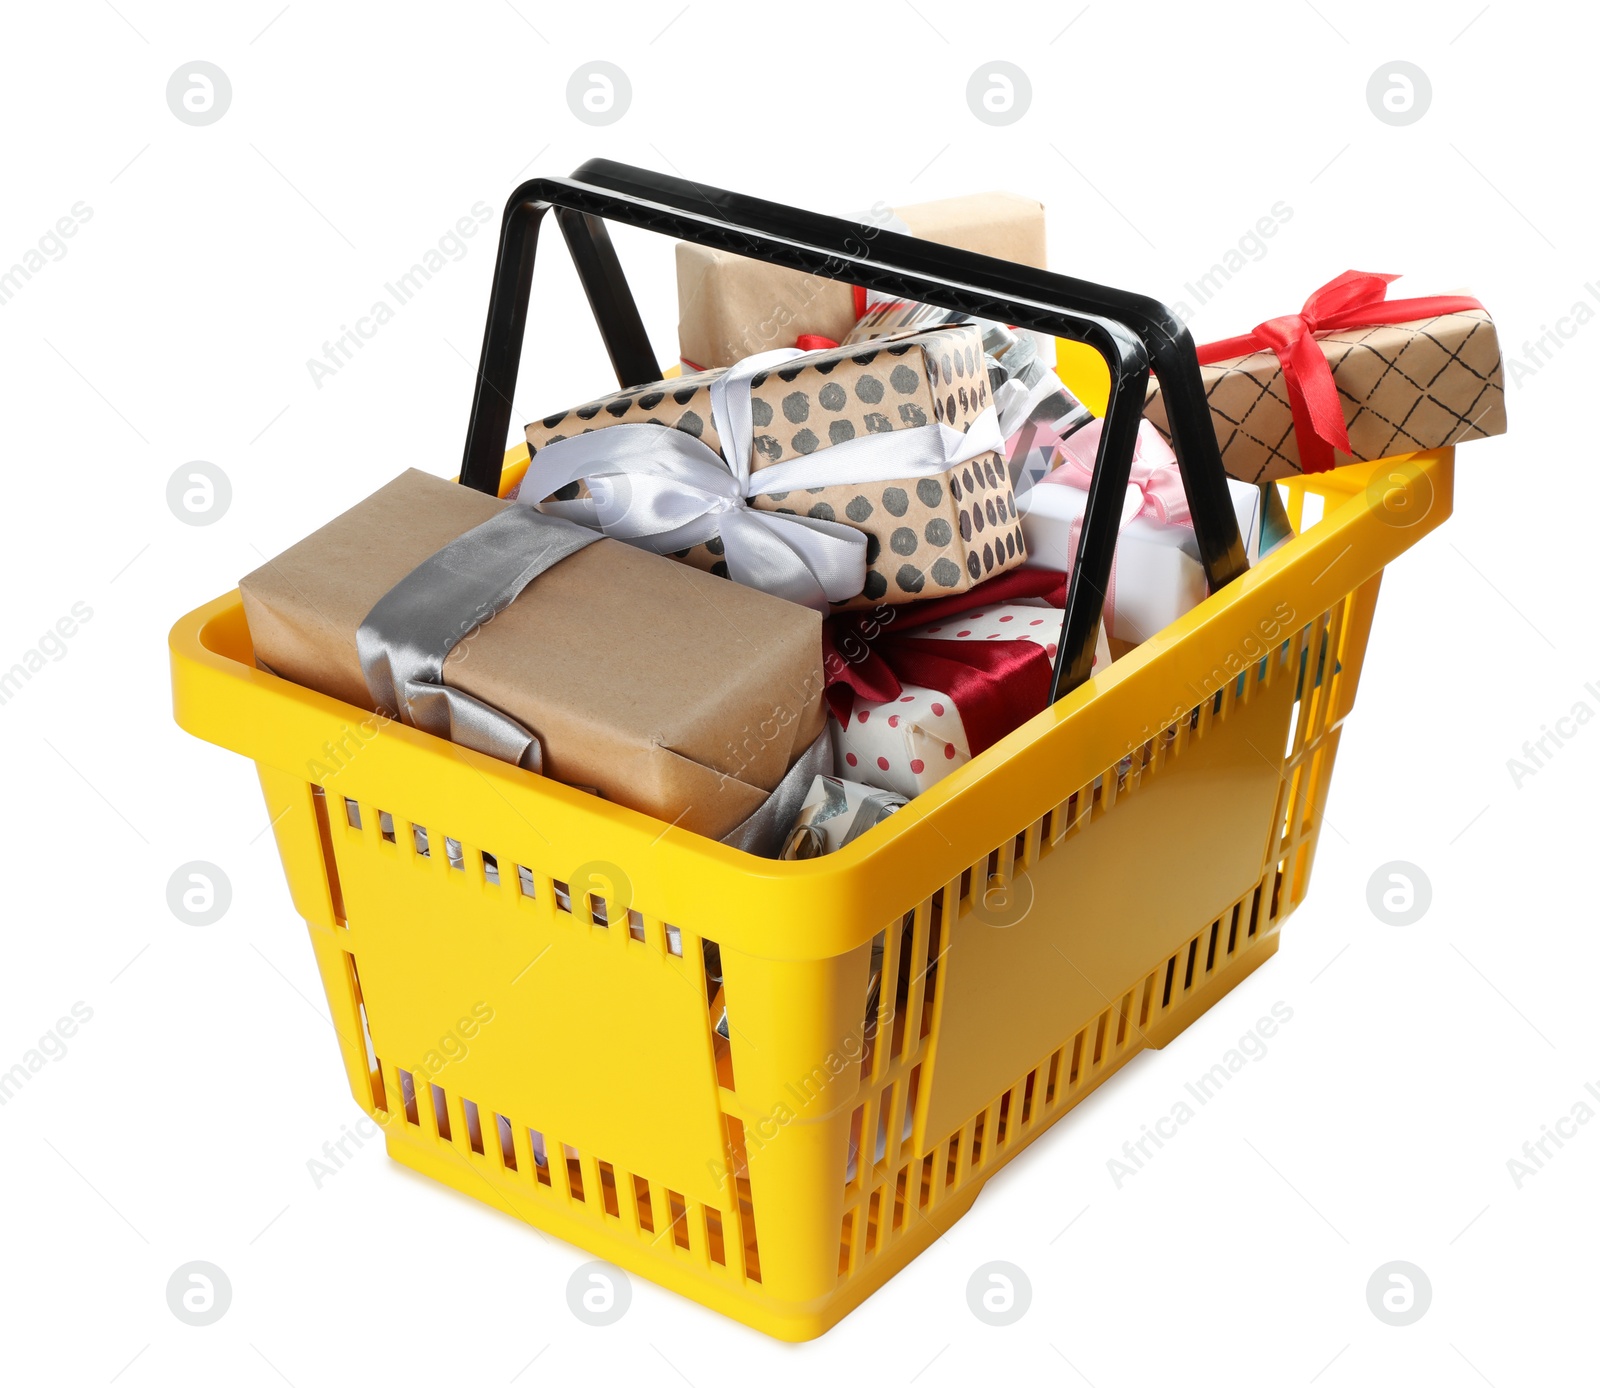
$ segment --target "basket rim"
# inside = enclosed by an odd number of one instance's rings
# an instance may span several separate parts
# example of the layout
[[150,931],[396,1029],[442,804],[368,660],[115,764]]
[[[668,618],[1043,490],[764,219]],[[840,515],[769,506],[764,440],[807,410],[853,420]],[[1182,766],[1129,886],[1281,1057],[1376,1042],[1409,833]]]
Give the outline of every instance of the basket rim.
[[[761,858],[400,724],[387,721],[381,740],[393,753],[352,763],[337,790],[359,801],[404,808],[407,784],[436,790],[442,775],[470,785],[480,778],[559,853],[565,840],[574,862],[651,863],[694,881],[707,900],[736,885],[726,910],[807,915],[818,927],[809,941],[760,939],[753,926],[723,931],[752,941],[768,957],[822,958],[863,943],[889,919],[948,884],[1007,839],[1067,797],[1222,686],[1203,688],[1187,673],[1208,665],[1207,646],[1227,650],[1276,604],[1291,608],[1289,637],[1449,516],[1455,451],[1449,447],[1326,472],[1302,483],[1328,500],[1322,521],[1292,538],[1253,569],[924,792],[867,834],[834,854],[800,863]],[[251,662],[240,594],[234,589],[180,617],[169,633],[175,717],[180,726],[199,737],[311,782],[303,752],[322,740],[296,741],[296,732],[369,722],[377,715],[257,669]],[[1381,469],[1405,466],[1429,482],[1428,512],[1406,526],[1385,521],[1372,487]],[[451,832],[452,813],[439,810],[440,829]],[[471,817],[458,789],[454,814]],[[1116,734],[1130,725],[1141,729],[1131,741]]]

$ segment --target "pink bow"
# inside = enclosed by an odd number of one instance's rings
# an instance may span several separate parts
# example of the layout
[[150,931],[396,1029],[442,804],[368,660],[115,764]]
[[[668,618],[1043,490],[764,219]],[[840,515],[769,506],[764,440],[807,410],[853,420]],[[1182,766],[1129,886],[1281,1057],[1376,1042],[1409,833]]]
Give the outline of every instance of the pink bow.
[[[1129,485],[1139,493],[1139,506],[1125,513],[1120,529],[1133,520],[1147,516],[1161,526],[1176,525],[1194,528],[1175,453],[1150,422],[1142,420],[1138,428]],[[1061,442],[1057,454],[1062,462],[1040,482],[1063,484],[1087,491],[1091,481],[1103,423],[1096,418]]]
[[[1125,504],[1118,533],[1136,518],[1147,517],[1162,526],[1175,525],[1194,528],[1175,453],[1149,420],[1141,420],[1136,439],[1128,489],[1139,498],[1136,506]],[[1102,420],[1095,419],[1059,443],[1057,453],[1060,463],[1038,483],[1070,486],[1088,492],[1102,430]],[[1109,636],[1115,625],[1116,560],[1114,554],[1103,605],[1103,621]],[[1080,516],[1072,525],[1067,547],[1075,562],[1084,518]]]

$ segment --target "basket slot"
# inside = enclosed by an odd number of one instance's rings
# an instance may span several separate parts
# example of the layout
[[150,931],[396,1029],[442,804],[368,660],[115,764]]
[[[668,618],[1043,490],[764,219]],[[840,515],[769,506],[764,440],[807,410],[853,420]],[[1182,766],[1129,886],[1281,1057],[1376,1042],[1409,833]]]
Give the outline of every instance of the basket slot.
[[479,1107],[475,1101],[463,1097],[461,1101],[468,1144],[471,1150],[479,1156],[485,1155],[485,1149]]
[[537,891],[534,873],[529,867],[517,863],[516,868],[520,896],[531,901],[537,899]]
[[553,1189],[548,1152],[544,1136],[540,1131],[532,1128],[526,1128],[531,1162],[531,1169],[538,1183]]
[[350,797],[343,797],[343,804],[347,823],[350,828],[359,831],[363,828],[359,803]]
[[[924,992],[927,975],[931,920],[935,907],[933,900],[923,900],[912,913],[912,927],[908,938],[903,941],[900,958],[900,976],[897,980],[895,1029],[893,1045],[896,1056],[903,1060],[919,1052]],[[916,1019],[916,1031],[908,1019]]]
[[494,1116],[496,1134],[502,1167],[506,1170],[515,1173],[519,1171],[519,1160],[514,1139],[514,1127],[510,1120],[497,1112]]
[[855,1186],[861,1180],[863,1163],[861,1159],[862,1139],[866,1118],[867,1103],[857,1106],[851,1116],[845,1172],[845,1188],[849,1189]]
[[407,1123],[413,1126],[421,1126],[414,1077],[410,1071],[398,1068],[397,1072],[403,1109]]
[[720,1211],[713,1207],[703,1207],[707,1254],[712,1264],[726,1267],[726,1253],[724,1243],[722,1217]]
[[615,1172],[611,1164],[604,1161],[596,1160],[595,1166],[601,1198],[602,1208],[607,1215],[614,1218],[620,1218],[620,1209]]
[[672,1241],[678,1248],[688,1251],[691,1247],[691,1233],[689,1224],[687,1203],[682,1195],[668,1188],[666,1192],[667,1208]]
[[498,887],[501,882],[499,871],[498,858],[493,854],[483,850],[479,855],[481,873],[483,881],[488,885]]
[[325,793],[320,785],[310,785],[313,813],[323,860],[332,913],[337,926],[347,928],[348,924],[337,862],[332,837],[332,831]]
[[714,941],[702,940],[703,978],[712,1046],[714,1068],[720,1087],[731,1092],[736,1090],[731,1041],[733,1023],[721,962],[720,948]]
[[582,1159],[579,1152],[570,1145],[562,1144],[561,1149],[563,1157],[562,1167],[564,1172],[567,1192],[570,1198],[579,1203],[587,1203]]
[[437,1137],[446,1142],[452,1142],[452,1128],[450,1119],[448,1097],[446,1091],[436,1083],[430,1083],[431,1107],[434,1120],[434,1129]]
[[346,950],[344,957],[346,977],[354,1010],[359,1021],[373,1110],[386,1113],[388,1106],[381,1066],[375,1051],[367,1011],[354,956]]
[[[869,948],[869,987],[863,1002],[862,1035],[862,1055],[859,1065],[859,1074],[863,1082],[868,1082],[882,1071],[881,1063],[875,1068],[881,1049],[877,1044],[884,1003],[883,973],[887,966],[888,932],[881,930],[874,935]],[[878,961],[878,978],[871,982],[872,958]]]
[[634,1217],[638,1230],[652,1234],[656,1233],[650,1183],[644,1178],[635,1174],[631,1177]]

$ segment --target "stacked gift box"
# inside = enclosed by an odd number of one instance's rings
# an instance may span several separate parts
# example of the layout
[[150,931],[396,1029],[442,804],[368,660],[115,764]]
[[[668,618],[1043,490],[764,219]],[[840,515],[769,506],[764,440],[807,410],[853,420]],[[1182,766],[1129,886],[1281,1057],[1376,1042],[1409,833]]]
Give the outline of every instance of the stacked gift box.
[[[843,849],[1047,706],[1101,426],[1056,376],[1051,342],[1018,328],[687,244],[678,253],[682,375],[605,394],[527,425],[528,469],[503,500],[410,470],[241,581],[257,662],[267,671],[680,827],[764,856],[809,858]],[[1301,310],[1199,352],[1245,557],[1256,564],[1289,536],[1277,482],[1284,477],[1503,432],[1504,392],[1493,320],[1465,295],[1389,301],[1387,276],[1347,273],[1316,292]],[[1122,511],[1093,670],[1097,674],[1206,599],[1207,583],[1158,388],[1152,384]],[[884,227],[1042,268],[1043,209],[1025,198],[996,194],[896,209],[862,223],[864,237]]]

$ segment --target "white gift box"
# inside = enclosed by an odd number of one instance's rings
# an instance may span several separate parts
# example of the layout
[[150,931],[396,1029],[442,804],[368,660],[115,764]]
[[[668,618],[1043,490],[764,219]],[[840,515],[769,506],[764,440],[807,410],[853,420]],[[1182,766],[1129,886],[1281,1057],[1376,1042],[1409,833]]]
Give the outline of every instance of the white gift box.
[[[1111,636],[1120,642],[1141,643],[1199,604],[1209,592],[1194,530],[1186,524],[1164,524],[1158,519],[1159,507],[1147,501],[1144,489],[1137,482],[1128,487],[1107,606]],[[1080,522],[1087,506],[1087,492],[1071,484],[1043,480],[1017,501],[1028,556],[1026,565],[1069,572],[1075,559]],[[1256,485],[1228,478],[1228,489],[1249,560],[1253,565],[1259,557],[1264,492]],[[1176,461],[1161,436],[1145,421],[1140,424],[1134,475],[1171,468],[1169,486],[1176,482]],[[1077,450],[1091,468],[1100,430],[1098,421],[1068,438],[1062,450]]]
[[[971,759],[969,742],[955,703],[943,692],[905,683],[899,699],[875,704],[857,697],[846,725],[831,719],[836,766],[841,773],[867,785],[913,797]],[[1062,609],[1039,603],[1022,601],[991,605],[904,632],[905,636],[952,641],[1028,640],[1043,646],[1053,662],[1064,615]],[[1103,672],[1111,662],[1103,624],[1097,635],[1094,671]],[[1038,710],[1021,710],[1026,716]]]
[[805,859],[837,851],[880,822],[906,803],[905,797],[882,789],[832,776],[818,775],[814,779],[791,828],[780,856],[785,859]]

